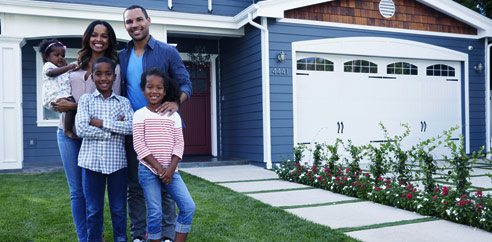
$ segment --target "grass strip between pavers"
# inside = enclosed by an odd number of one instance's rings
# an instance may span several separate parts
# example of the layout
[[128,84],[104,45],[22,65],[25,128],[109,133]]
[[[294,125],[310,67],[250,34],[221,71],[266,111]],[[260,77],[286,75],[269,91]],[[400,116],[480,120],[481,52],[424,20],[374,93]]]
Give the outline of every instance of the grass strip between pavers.
[[260,179],[244,180],[229,181],[225,181],[215,182],[213,183],[220,184],[234,183],[251,182],[266,181],[270,181],[281,180],[280,178],[269,178],[265,179]]
[[293,191],[300,190],[304,190],[317,189],[314,187],[306,187],[302,188],[298,188],[282,189],[269,190],[257,191],[245,192],[241,192],[241,194],[254,194],[265,193],[278,192]]
[[299,205],[289,206],[280,206],[277,208],[286,209],[293,209],[300,208],[313,207],[326,206],[343,204],[350,203],[365,202],[368,200],[356,199],[354,200],[348,200],[333,202],[322,203],[314,204]]
[[422,218],[410,220],[404,220],[400,221],[383,223],[370,225],[355,227],[350,227],[335,229],[338,232],[346,233],[349,232],[364,230],[381,228],[388,227],[404,225],[409,224],[419,223],[440,220],[439,218],[433,217],[425,217],[427,218]]

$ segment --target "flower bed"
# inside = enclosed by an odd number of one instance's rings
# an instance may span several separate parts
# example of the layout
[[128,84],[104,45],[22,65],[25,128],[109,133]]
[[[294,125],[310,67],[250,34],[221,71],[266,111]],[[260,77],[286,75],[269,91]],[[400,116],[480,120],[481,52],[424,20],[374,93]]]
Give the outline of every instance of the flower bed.
[[[492,198],[490,194],[484,195],[481,190],[474,192],[469,192],[471,165],[478,155],[474,154],[470,155],[464,154],[462,146],[458,146],[448,138],[453,130],[443,132],[444,136],[423,141],[407,151],[400,148],[401,140],[409,134],[407,126],[407,132],[400,136],[395,136],[387,142],[378,146],[354,146],[350,141],[343,147],[349,155],[342,159],[338,148],[342,142],[338,139],[335,145],[323,145],[317,144],[312,152],[313,156],[312,165],[302,161],[304,152],[308,149],[303,145],[294,148],[294,161],[286,160],[276,171],[279,177],[285,180],[304,184],[346,195],[368,200],[383,204],[417,212],[423,215],[439,217],[451,221],[481,228],[488,231],[492,231]],[[441,144],[450,148],[452,156],[444,157],[448,175],[444,179],[453,183],[455,188],[438,184],[433,177],[438,170],[445,171],[436,165],[430,151]],[[359,167],[359,162],[363,156],[370,158],[370,172],[363,172]],[[409,162],[419,168],[413,171],[409,169]],[[444,141],[438,142],[441,137]],[[378,174],[375,178],[372,174]],[[386,131],[381,123],[386,135]],[[422,187],[417,186],[422,183]]]

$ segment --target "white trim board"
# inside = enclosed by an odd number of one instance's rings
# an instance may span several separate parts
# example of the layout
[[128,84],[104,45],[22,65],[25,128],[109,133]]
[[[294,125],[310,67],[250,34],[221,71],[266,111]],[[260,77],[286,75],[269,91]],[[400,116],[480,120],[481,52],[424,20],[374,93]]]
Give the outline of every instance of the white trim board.
[[[292,73],[296,73],[297,63],[297,52],[322,53],[346,55],[359,55],[381,57],[389,57],[411,59],[446,60],[451,61],[459,61],[464,63],[463,74],[464,72],[464,82],[465,128],[465,132],[466,152],[470,151],[470,129],[469,125],[470,121],[469,106],[469,73],[468,71],[469,63],[467,54],[437,46],[418,42],[399,39],[370,37],[350,37],[348,38],[336,38],[294,42],[292,44],[292,65],[293,69]],[[294,134],[293,141],[297,141],[296,125],[295,115],[297,108],[295,101],[293,105]],[[295,88],[293,91],[293,101],[297,97]],[[293,75],[293,87],[296,83],[296,75]]]

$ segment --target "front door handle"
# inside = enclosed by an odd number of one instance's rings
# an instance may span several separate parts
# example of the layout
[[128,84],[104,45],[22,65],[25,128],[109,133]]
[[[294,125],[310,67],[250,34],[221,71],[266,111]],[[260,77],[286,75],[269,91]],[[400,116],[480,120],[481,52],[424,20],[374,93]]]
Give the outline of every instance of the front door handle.
[[341,123],[341,133],[343,134],[344,127],[343,120]]
[[338,128],[337,133],[340,133],[340,122],[337,122],[337,124]]

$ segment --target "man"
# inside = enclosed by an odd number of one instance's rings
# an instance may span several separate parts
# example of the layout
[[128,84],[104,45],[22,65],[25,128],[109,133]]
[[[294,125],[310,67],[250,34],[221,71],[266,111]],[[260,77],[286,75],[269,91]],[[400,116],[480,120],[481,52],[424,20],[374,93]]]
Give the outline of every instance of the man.
[[[185,102],[191,95],[192,89],[192,85],[189,79],[189,75],[182,61],[176,48],[165,43],[155,40],[149,33],[149,28],[151,24],[151,20],[143,6],[133,5],[124,10],[124,25],[132,40],[128,43],[126,48],[119,53],[119,57],[121,70],[122,90],[122,95],[128,97],[132,107],[135,111],[143,107],[147,104],[140,86],[140,81],[141,75],[144,71],[154,67],[160,68],[170,77],[176,80],[180,86],[181,93],[180,100],[180,104],[173,102],[167,102],[161,105],[157,110],[161,115],[165,115],[169,111],[170,115],[179,110],[179,105]],[[128,206],[130,221],[130,230],[133,241],[136,242],[144,241],[146,233],[146,208],[145,201],[142,189],[138,181],[138,163],[137,156],[134,150],[132,137],[127,136],[126,144],[126,148],[128,163]],[[176,207],[175,203],[167,192],[163,189],[163,215],[162,232],[165,239],[174,240],[175,233],[176,211]]]

